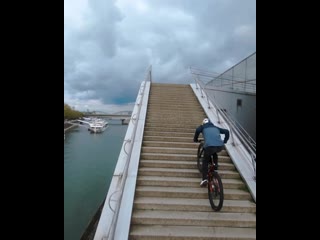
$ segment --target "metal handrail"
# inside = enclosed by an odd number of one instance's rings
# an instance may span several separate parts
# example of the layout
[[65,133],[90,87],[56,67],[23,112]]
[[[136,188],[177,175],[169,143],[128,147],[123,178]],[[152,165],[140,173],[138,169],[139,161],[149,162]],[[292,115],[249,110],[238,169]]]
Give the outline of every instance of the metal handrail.
[[256,82],[255,84],[256,79],[248,79],[226,74],[227,70],[225,73],[221,74],[211,72],[197,68],[191,67],[192,66],[189,67],[191,74],[192,74],[207,80],[208,81],[204,84],[207,86],[219,87],[219,88],[231,90],[236,91],[234,92],[242,91],[250,93],[255,93],[256,91]]
[[[256,52],[255,52],[251,54],[247,57],[231,67],[223,72],[223,73],[220,74],[220,76],[225,75],[227,74],[226,73],[232,69],[233,69],[237,66],[241,64],[243,62],[247,61],[248,59],[256,54]],[[227,75],[227,76],[231,76],[230,75]],[[233,76],[231,74],[232,78]],[[218,75],[217,77],[219,77]]]
[[246,131],[241,125],[241,124],[231,117],[231,115],[224,111],[222,109],[211,97],[207,93],[205,88],[205,84],[201,81],[197,75],[195,75],[191,72],[194,77],[197,89],[200,88],[201,96],[202,98],[206,98],[208,104],[208,108],[211,109],[210,103],[210,101],[216,110],[216,115],[218,119],[218,123],[221,123],[220,116],[221,116],[228,125],[230,132],[230,136],[231,142],[233,146],[236,146],[234,139],[233,134],[237,135],[238,138],[245,148],[249,153],[252,161],[252,165],[254,170],[254,180],[256,179],[255,162],[256,164],[255,158],[256,160],[256,143],[254,140]]

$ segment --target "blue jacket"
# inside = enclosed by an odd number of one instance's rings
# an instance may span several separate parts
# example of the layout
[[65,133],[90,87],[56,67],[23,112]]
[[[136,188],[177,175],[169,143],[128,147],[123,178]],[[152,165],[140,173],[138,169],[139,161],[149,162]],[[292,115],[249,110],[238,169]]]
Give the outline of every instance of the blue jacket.
[[[204,140],[204,148],[211,146],[223,146],[228,141],[229,137],[229,130],[227,129],[220,128],[216,126],[211,122],[209,122],[205,124],[198,127],[195,132],[194,138],[194,142],[198,142],[198,137],[200,133],[202,133]],[[220,134],[224,134],[225,136],[223,140],[221,138]]]

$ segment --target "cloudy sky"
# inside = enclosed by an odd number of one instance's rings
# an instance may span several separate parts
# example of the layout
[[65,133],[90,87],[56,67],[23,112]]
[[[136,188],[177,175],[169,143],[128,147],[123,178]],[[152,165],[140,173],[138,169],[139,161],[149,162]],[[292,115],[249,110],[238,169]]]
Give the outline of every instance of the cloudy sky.
[[188,70],[190,66],[214,72],[221,73],[256,51],[256,0],[64,0],[64,102],[80,111],[93,110],[111,113],[122,111],[132,110],[140,85],[144,78],[148,66],[152,65],[153,82],[180,83],[186,84],[192,83],[192,76]]

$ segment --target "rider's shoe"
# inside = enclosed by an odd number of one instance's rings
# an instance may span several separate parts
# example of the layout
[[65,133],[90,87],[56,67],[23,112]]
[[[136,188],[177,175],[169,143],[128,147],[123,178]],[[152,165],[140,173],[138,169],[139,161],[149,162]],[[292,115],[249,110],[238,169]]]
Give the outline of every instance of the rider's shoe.
[[215,170],[217,171],[219,167],[219,165],[217,164],[215,164]]
[[208,181],[206,180],[208,179],[205,179],[201,181],[200,184],[201,187],[205,187],[206,186]]

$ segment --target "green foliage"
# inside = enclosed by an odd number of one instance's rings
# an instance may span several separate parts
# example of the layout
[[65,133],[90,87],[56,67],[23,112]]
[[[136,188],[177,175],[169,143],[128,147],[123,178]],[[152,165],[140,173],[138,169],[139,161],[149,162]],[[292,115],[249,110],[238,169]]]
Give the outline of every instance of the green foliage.
[[64,120],[69,120],[76,119],[84,116],[83,115],[81,112],[80,112],[72,109],[68,104],[64,103]]

